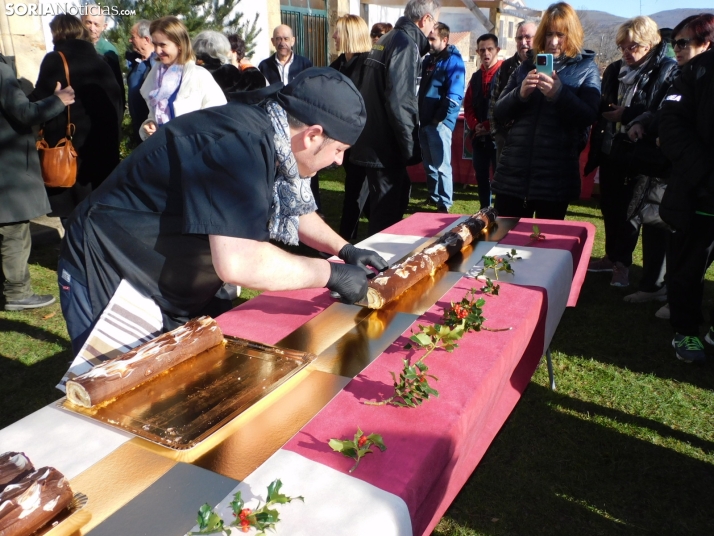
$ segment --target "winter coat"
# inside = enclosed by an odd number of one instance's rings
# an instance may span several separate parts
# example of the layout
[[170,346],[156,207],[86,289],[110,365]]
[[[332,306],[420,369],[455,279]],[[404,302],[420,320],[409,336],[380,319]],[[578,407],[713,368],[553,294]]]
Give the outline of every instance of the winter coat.
[[586,144],[590,126],[595,120],[600,100],[600,80],[598,68],[593,60],[594,53],[587,51],[567,59],[555,69],[562,85],[560,91],[553,100],[548,100],[539,90],[535,90],[526,100],[520,97],[521,82],[534,67],[532,55],[516,69],[495,109],[494,118],[501,123],[512,122],[492,184],[492,190],[497,194],[503,194],[520,198],[553,202],[569,201],[578,197],[580,192],[579,156]]
[[[57,52],[61,51],[65,56],[69,67],[70,81],[75,93],[75,103],[70,106],[70,120],[76,127],[72,142],[78,153],[77,184],[71,188],[57,188],[47,189],[55,216],[68,216],[76,204],[91,188],[96,187],[109,175],[120,161],[119,147],[121,124],[124,112],[121,92],[111,68],[96,51],[91,42],[75,39],[58,41],[54,47],[55,52],[48,53],[42,61],[35,90],[30,95],[30,100],[37,101],[54,94],[57,81],[61,82],[63,87],[67,85],[63,61]],[[66,135],[67,114],[61,114],[44,124],[44,139],[52,148]]]
[[505,89],[512,74],[521,63],[520,55],[516,52],[512,57],[503,61],[499,70],[492,82],[488,113],[488,118],[492,135],[496,135],[505,136],[508,126],[499,124],[493,117],[496,104],[501,95]]
[[197,58],[197,64],[209,71],[218,85],[227,96],[231,89],[240,81],[241,75],[241,71],[236,67],[229,63],[223,65],[218,58],[214,58],[206,54],[203,54]]
[[662,150],[672,163],[672,172],[660,208],[661,217],[678,230],[687,230],[696,211],[712,215],[714,210],[714,123],[714,51],[710,50],[695,57],[682,68],[680,76],[676,79],[662,104],[659,133]]
[[337,70],[346,76],[349,77],[356,87],[360,86],[362,80],[364,63],[369,54],[368,52],[364,52],[360,53],[355,53],[348,61],[344,53],[339,56],[335,61],[330,64],[330,67]]
[[464,96],[465,86],[465,66],[460,53],[454,45],[448,45],[442,52],[436,55],[429,55],[424,59],[419,92],[419,119],[422,126],[430,124],[443,122],[450,130],[454,130]]
[[[650,136],[648,142],[654,147],[655,127],[654,114],[659,106],[678,68],[676,61],[667,56],[667,45],[664,41],[652,50],[650,58],[644,65],[637,83],[637,87],[629,106],[625,108],[620,122],[624,125],[629,125],[634,122],[641,122]],[[622,60],[618,60],[607,67],[603,75],[601,104],[597,122],[593,127],[591,147],[593,147],[586,166],[586,172],[590,172],[600,165],[603,155],[611,155],[613,140],[623,139],[616,137],[615,124],[602,117],[602,113],[607,112],[611,104],[618,105],[619,81],[618,77],[622,64]],[[627,174],[633,176],[639,173],[636,165]]]
[[0,55],[0,168],[0,191],[3,199],[0,205],[0,223],[13,223],[27,220],[49,213],[50,209],[41,174],[38,155],[35,145],[35,137],[30,127],[49,120],[53,117],[64,112],[65,107],[60,98],[54,95],[35,103],[30,102],[23,92],[12,68],[7,62],[4,56]]
[[417,26],[406,17],[400,17],[393,30],[384,35],[374,45],[365,62],[362,83],[358,88],[364,98],[367,115],[365,128],[351,152],[351,162],[358,165],[377,168],[401,167],[419,162],[417,80],[420,73],[420,58],[430,50],[428,40]]
[[[270,84],[283,81],[282,80],[276,61],[276,54],[274,54],[260,62],[258,68]],[[293,51],[293,59],[288,72],[288,82],[290,82],[301,72],[313,66],[313,65],[310,59],[296,54]]]
[[[172,105],[174,118],[197,110],[225,104],[227,101],[223,91],[216,82],[209,71],[198,65],[193,61],[189,61],[184,66],[180,86]],[[141,88],[141,93],[145,100],[149,109],[149,114],[140,131],[143,140],[149,137],[143,127],[150,122],[156,123],[155,110],[151,105],[149,95],[156,87],[158,73],[161,63],[157,63],[150,72]]]

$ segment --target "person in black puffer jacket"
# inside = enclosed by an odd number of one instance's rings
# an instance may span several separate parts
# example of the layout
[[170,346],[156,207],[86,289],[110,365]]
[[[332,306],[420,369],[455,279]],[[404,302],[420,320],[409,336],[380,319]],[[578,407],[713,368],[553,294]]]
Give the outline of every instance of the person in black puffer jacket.
[[[330,66],[350,78],[356,87],[360,88],[364,63],[369,54],[372,43],[366,22],[358,16],[348,14],[337,19],[333,36],[337,50],[342,52]],[[367,202],[369,195],[368,185],[366,180],[367,172],[365,168],[351,163],[350,158],[351,148],[344,152],[343,165],[345,172],[345,191],[339,233],[346,240],[356,240],[360,216]]]
[[[685,361],[703,361],[707,359],[699,333],[703,319],[701,310],[705,275],[714,258],[714,156],[711,151],[714,146],[714,32],[714,14],[704,14],[698,22],[698,31],[689,27],[686,36],[675,35],[675,39],[689,39],[686,48],[706,49],[685,63],[662,105],[659,131],[662,150],[672,163],[671,176],[660,207],[660,216],[677,230],[671,236],[667,257],[668,267],[667,281],[670,310],[670,323],[676,333],[672,342],[678,359]],[[714,328],[710,327],[704,338],[708,345],[714,345]],[[710,326],[714,319],[714,309],[710,314]]]
[[[676,61],[667,55],[667,43],[661,40],[656,23],[648,17],[634,17],[618,27],[617,41],[624,58],[608,66],[603,77],[603,96],[600,109],[602,115],[594,128],[591,153],[585,173],[600,165],[601,207],[605,228],[605,258],[591,260],[589,272],[612,271],[611,286],[625,287],[629,285],[629,269],[641,226],[628,221],[627,215],[638,175],[664,177],[669,164],[655,145],[656,127],[647,119],[657,109],[677,68]],[[665,298],[664,265],[667,231],[646,225],[643,230],[643,273],[638,292],[626,297],[626,301],[638,302]],[[635,124],[647,124],[648,129],[637,127],[628,137],[628,131]]]
[[[586,144],[590,126],[595,120],[600,99],[600,76],[591,51],[582,51],[583,31],[575,10],[565,2],[550,6],[546,11],[536,33],[528,59],[516,69],[495,108],[494,117],[500,124],[513,121],[492,184],[492,189],[496,194],[495,209],[503,216],[564,219],[569,202],[579,196],[580,188],[579,156]],[[533,53],[549,53],[554,55],[554,75],[537,74],[533,60]]]
[[354,164],[367,168],[367,176],[370,189],[370,214],[369,235],[374,234],[401,220],[408,205],[410,190],[410,181],[405,166],[420,163],[418,127],[417,79],[420,74],[421,59],[430,49],[427,37],[438,20],[441,0],[410,0],[393,30],[383,36],[373,47],[365,61],[362,82],[358,87],[364,98],[367,111],[367,121],[364,129],[356,144],[352,147],[350,161]]

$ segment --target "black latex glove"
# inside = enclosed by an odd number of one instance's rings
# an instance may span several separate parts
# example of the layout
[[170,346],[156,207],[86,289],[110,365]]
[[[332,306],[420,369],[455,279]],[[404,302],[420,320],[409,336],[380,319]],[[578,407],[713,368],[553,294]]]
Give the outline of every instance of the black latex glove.
[[337,292],[341,297],[343,302],[351,304],[361,300],[366,296],[368,287],[367,280],[367,275],[363,268],[349,264],[330,263],[331,273],[326,286],[330,291]]
[[348,264],[358,266],[364,270],[370,278],[376,274],[367,267],[370,266],[381,272],[385,270],[389,267],[388,263],[378,254],[371,250],[357,248],[350,244],[346,244],[339,252],[338,257]]

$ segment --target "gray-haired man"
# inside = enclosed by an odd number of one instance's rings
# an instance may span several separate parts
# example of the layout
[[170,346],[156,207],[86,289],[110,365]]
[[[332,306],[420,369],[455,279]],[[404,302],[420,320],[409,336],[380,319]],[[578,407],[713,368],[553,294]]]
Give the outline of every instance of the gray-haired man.
[[408,205],[410,190],[410,182],[405,166],[420,162],[418,134],[418,106],[416,82],[420,72],[421,57],[429,52],[430,46],[427,37],[438,20],[441,4],[440,0],[410,0],[405,8],[404,15],[397,21],[393,30],[381,37],[373,47],[364,63],[364,74],[359,88],[364,98],[367,111],[367,121],[361,136],[351,151],[351,162],[366,168],[370,192],[370,214],[369,233],[374,234],[401,220]]
[[155,61],[154,47],[150,33],[150,20],[140,20],[132,27],[129,40],[134,51],[127,50],[125,54],[128,69],[127,76],[129,112],[132,120],[132,130],[136,143],[140,143],[139,131],[143,122],[147,119],[149,111],[145,100],[140,93],[140,89]]

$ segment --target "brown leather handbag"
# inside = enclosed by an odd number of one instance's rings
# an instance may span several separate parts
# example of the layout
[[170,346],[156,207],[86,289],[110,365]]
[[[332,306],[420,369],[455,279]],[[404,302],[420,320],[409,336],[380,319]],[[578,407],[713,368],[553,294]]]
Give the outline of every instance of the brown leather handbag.
[[[40,138],[36,143],[36,147],[39,153],[42,175],[46,187],[70,187],[75,184],[77,175],[77,153],[72,143],[72,138],[75,132],[75,125],[70,122],[70,106],[67,106],[67,121],[66,136],[60,140],[55,147],[50,147],[44,138],[42,129],[39,134]],[[70,85],[70,81],[68,65],[64,54],[58,51],[62,59],[68,86]]]

